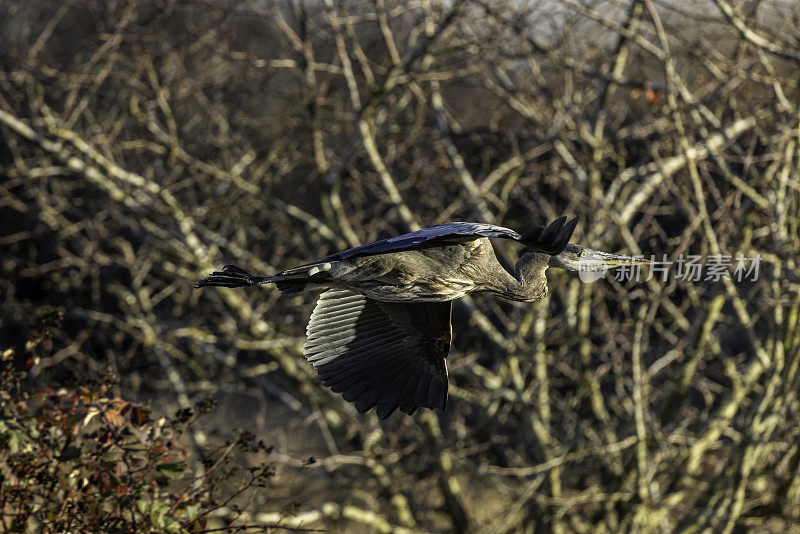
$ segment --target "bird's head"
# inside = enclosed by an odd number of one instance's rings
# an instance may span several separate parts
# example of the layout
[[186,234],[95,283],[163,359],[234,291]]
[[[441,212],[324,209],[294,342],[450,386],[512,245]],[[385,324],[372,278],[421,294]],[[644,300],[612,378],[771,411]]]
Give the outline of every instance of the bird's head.
[[594,271],[604,271],[611,268],[623,265],[649,265],[653,263],[640,258],[613,254],[596,250],[576,244],[569,243],[561,253],[550,257],[548,266],[573,271],[581,271],[585,272]]

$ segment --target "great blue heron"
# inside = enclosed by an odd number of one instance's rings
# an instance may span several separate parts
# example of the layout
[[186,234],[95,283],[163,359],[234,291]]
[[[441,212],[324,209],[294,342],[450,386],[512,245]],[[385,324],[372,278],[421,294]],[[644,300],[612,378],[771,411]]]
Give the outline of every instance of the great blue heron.
[[[647,263],[634,258],[597,251],[568,242],[578,222],[561,217],[546,227],[540,227],[524,235],[503,227],[473,222],[450,222],[345,250],[272,276],[257,276],[235,265],[228,265],[195,283],[196,288],[208,286],[240,287],[274,283],[283,294],[293,294],[314,286],[329,286],[321,294],[307,326],[307,340],[304,347],[305,356],[318,372],[324,383],[363,413],[377,406],[377,415],[383,420],[398,408],[409,415],[419,407],[445,409],[448,385],[446,361],[452,339],[451,314],[452,301],[472,292],[488,292],[514,301],[531,302],[541,299],[547,294],[546,268],[554,267],[570,270],[602,270],[620,264]],[[489,238],[511,239],[523,244],[525,248],[511,275],[498,261]]]

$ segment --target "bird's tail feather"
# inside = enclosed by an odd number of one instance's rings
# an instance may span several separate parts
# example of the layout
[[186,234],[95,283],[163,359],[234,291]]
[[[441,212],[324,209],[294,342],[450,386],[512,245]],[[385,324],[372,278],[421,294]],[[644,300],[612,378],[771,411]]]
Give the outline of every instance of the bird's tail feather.
[[266,283],[277,282],[281,280],[281,276],[255,276],[248,271],[235,265],[225,265],[222,270],[213,272],[210,276],[200,279],[193,284],[195,288],[207,287],[211,286],[237,288],[258,285]]

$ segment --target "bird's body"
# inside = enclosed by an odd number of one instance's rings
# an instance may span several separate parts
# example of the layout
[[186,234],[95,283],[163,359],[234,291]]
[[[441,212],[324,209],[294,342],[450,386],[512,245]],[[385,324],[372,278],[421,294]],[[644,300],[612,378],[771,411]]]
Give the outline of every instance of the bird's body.
[[[457,244],[442,244],[418,250],[407,250],[339,259],[333,258],[305,265],[282,273],[290,282],[293,277],[300,276],[304,284],[316,284],[358,291],[367,297],[386,302],[444,302],[455,300],[473,292],[490,292],[513,300],[528,301],[537,300],[543,296],[542,290],[546,291],[546,286],[523,288],[521,282],[505,270],[497,259],[489,239],[484,236]],[[540,264],[543,273],[549,256],[540,253]]]
[[[568,242],[578,221],[562,217],[545,228],[541,227],[526,235],[495,225],[461,222],[447,223],[338,252],[316,261],[269,276],[255,276],[237,266],[229,265],[196,283],[195,287],[213,286],[238,287],[274,283],[282,293],[295,293],[319,286],[329,287],[321,295],[309,321],[304,352],[326,385],[364,412],[376,406],[379,417],[386,418],[397,408],[410,415],[419,407],[444,409],[447,397],[447,373],[445,361],[452,337],[450,320],[452,301],[472,292],[488,292],[514,301],[531,302],[543,298],[547,292],[545,271],[550,266],[574,269],[586,250]],[[489,237],[512,239],[527,247],[511,274],[497,260]],[[592,251],[605,263],[628,258]]]

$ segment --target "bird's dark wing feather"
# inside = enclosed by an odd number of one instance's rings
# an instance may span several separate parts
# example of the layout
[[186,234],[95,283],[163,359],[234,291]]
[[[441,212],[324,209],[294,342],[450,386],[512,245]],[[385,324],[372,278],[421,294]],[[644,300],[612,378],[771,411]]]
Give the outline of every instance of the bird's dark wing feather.
[[497,237],[518,240],[522,237],[519,233],[509,229],[489,224],[466,222],[448,222],[398,236],[377,241],[332,254],[325,259],[346,259],[351,257],[380,254],[397,251],[413,249],[433,240],[443,240],[449,238]]
[[399,407],[401,411],[411,415],[418,407],[445,409],[448,383],[445,359],[449,351],[452,334],[450,324],[451,302],[411,303],[380,302],[351,291],[330,288],[322,293],[312,314],[307,329],[307,341],[304,348],[306,358],[315,368],[326,385],[350,402],[362,413],[376,406],[378,416],[383,420]]
[[398,236],[377,241],[335,253],[319,261],[343,260],[356,256],[373,255],[418,248],[449,240],[457,241],[465,239],[484,237],[510,239],[524,243],[528,247],[552,254],[558,254],[565,248],[577,223],[577,218],[566,223],[566,217],[561,217],[546,227],[539,227],[529,234],[523,235],[513,230],[491,224],[467,222],[449,222],[426,228]]

